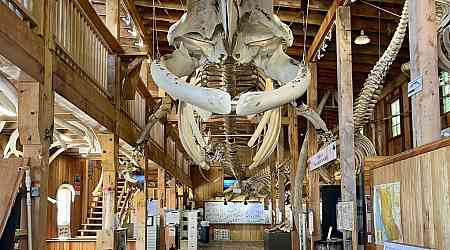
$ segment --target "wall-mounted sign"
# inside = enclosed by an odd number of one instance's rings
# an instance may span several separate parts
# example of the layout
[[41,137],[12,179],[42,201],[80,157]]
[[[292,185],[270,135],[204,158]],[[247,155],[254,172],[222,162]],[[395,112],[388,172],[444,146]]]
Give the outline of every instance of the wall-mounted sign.
[[308,162],[311,171],[316,169],[336,159],[337,155],[336,142],[332,142],[327,146],[309,159]]
[[420,75],[419,77],[413,80],[408,83],[408,97],[415,95],[421,91],[422,91],[423,79],[423,75]]
[[166,209],[165,214],[166,217],[165,218],[166,222],[165,220],[166,225],[179,225],[180,223],[180,215],[179,211],[172,209]]
[[353,227],[353,202],[349,201],[351,202],[338,202],[337,209],[337,229],[342,230],[352,231]]

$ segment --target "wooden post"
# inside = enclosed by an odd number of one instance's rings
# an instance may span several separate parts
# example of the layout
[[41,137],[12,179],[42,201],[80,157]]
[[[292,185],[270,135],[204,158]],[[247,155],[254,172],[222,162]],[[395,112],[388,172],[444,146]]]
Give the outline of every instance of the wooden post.
[[114,37],[118,39],[120,36],[120,4],[120,0],[106,0],[106,25]]
[[93,163],[89,160],[83,160],[81,164],[82,164],[82,223],[88,224],[87,219],[87,218],[89,203],[89,164]]
[[32,226],[32,241],[33,249],[28,250],[46,249],[47,230],[48,184],[48,171],[49,147],[52,143],[53,135],[54,102],[53,83],[53,55],[51,49],[53,49],[53,21],[55,4],[53,0],[43,0],[38,2],[35,8],[39,24],[38,33],[43,34],[44,40],[44,77],[42,83],[36,82],[23,82],[19,84],[18,126],[21,144],[23,145],[23,157],[31,173],[32,187],[38,189],[39,196],[32,198],[32,221],[30,222]]
[[[314,171],[309,173],[309,178],[310,202],[310,206],[313,212],[313,226],[314,224],[313,232],[311,236],[311,249],[315,249],[314,246],[314,242],[321,239],[320,209],[320,177],[318,171]],[[311,75],[310,84],[307,91],[307,102],[308,106],[317,111],[318,100],[317,91],[317,63],[310,63],[309,66],[310,73]],[[316,154],[318,150],[317,135],[316,131],[314,127],[311,123],[308,123],[308,154],[308,158]]]
[[[302,183],[299,183],[300,187],[297,187],[295,183],[295,176],[299,155],[298,132],[298,121],[296,112],[295,108],[290,105],[289,104],[288,108],[289,130],[288,131],[290,151],[291,156],[290,175],[291,189],[291,193],[293,193],[294,188],[302,188]],[[292,250],[299,250],[300,246],[300,241],[298,231],[302,229],[298,225],[294,225],[294,230],[291,231]],[[300,216],[302,215],[293,214],[293,216]]]
[[[103,206],[102,210],[103,214],[102,227],[102,231],[97,236],[97,249],[115,249],[116,237],[114,230],[114,217],[117,209],[116,202],[116,174],[118,166],[119,142],[119,130],[121,111],[121,71],[120,58],[116,55],[112,55],[108,57],[107,74],[107,79],[108,89],[113,98],[114,106],[114,128],[111,134],[102,135],[99,139],[103,150],[103,160],[102,164],[103,172]],[[114,37],[119,38],[120,34],[120,0],[106,0],[106,26]]]
[[114,230],[115,226],[114,224],[117,207],[116,200],[116,188],[117,184],[116,175],[118,167],[119,143],[119,139],[117,135],[111,134],[102,134],[98,136],[103,151],[102,156],[103,185],[102,188],[103,197],[102,216],[102,231],[97,234],[97,249],[106,250],[115,250],[116,236]]
[[[354,141],[353,110],[352,64],[351,37],[351,16],[350,7],[339,6],[337,10],[336,21],[337,60],[338,98],[339,123],[340,155],[340,162],[342,179],[341,180],[341,194],[343,202],[353,202],[353,228],[351,236],[353,249],[356,250],[358,246],[358,238],[356,221],[356,187]],[[344,232],[344,250],[351,249],[349,244],[345,240],[350,238],[350,232]]]
[[411,127],[410,108],[410,104],[408,96],[408,88],[407,84],[402,84],[401,88],[402,98],[402,106],[404,115],[403,120],[403,124],[404,144],[404,150],[407,150],[412,148]]
[[[278,177],[278,206],[280,210],[281,216],[281,221],[285,221],[285,187],[286,179],[283,173],[280,173]],[[284,145],[284,140],[285,142],[284,133],[284,129],[282,128],[280,132],[280,135],[277,146],[277,163],[278,165],[282,164],[285,159],[284,158],[284,150],[285,152]]]
[[435,1],[427,0],[410,0],[409,5],[409,33],[411,68],[411,79],[416,79],[422,76],[422,91],[412,97],[412,117],[414,148],[437,140],[440,138],[441,123],[440,120],[440,104],[438,72],[437,37],[437,25],[435,19]]
[[276,225],[277,223],[277,198],[276,200],[277,191],[276,187],[277,181],[277,170],[275,158],[275,154],[272,154],[269,159],[270,168],[271,182],[271,196],[272,212],[271,216],[272,220],[272,225]]
[[134,206],[136,210],[136,222],[135,220],[137,230],[136,235],[136,250],[145,250],[146,248],[146,204],[145,191],[139,191],[134,197]]
[[170,182],[169,193],[169,203],[168,207],[174,209],[176,209],[177,204],[177,195],[176,182],[176,178],[174,177],[173,176]]
[[32,198],[32,239],[33,249],[46,249],[47,227],[47,223],[48,169],[49,147],[52,141],[53,127],[53,117],[54,111],[53,107],[54,101],[51,81],[42,83],[36,82],[25,82],[19,83],[18,130],[19,128],[20,141],[23,146],[24,161],[30,169],[31,173],[32,187],[38,190],[39,196]]
[[160,249],[165,249],[165,230],[164,209],[166,206],[166,197],[165,192],[166,194],[165,185],[165,181],[166,183],[165,176],[165,170],[159,167],[158,170],[158,179],[157,183],[158,187],[158,198],[160,206]]

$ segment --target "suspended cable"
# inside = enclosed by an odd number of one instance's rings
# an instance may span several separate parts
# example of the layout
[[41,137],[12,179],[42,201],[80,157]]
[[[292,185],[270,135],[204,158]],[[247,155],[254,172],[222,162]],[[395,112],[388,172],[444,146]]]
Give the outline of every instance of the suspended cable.
[[397,17],[400,18],[401,18],[401,16],[395,13],[385,9],[381,7],[370,3],[363,0],[361,0],[359,1],[365,4],[375,8],[379,10],[380,11],[382,11]]
[[378,10],[378,55],[380,59],[381,56],[381,10]]
[[303,52],[302,59],[303,63],[306,63],[306,58],[307,44],[307,36],[308,26],[309,14],[310,0],[307,1],[306,14],[306,19],[304,15],[304,20],[303,24],[304,28],[303,30],[304,36],[303,43]]
[[153,0],[152,13],[152,53],[153,59],[156,59],[155,54],[155,34],[156,30],[155,15],[155,0]]

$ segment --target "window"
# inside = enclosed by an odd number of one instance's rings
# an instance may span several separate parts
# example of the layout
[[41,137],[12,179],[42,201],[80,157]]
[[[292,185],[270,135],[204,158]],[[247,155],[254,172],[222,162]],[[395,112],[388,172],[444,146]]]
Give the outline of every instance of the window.
[[440,76],[440,83],[443,101],[443,112],[446,113],[450,112],[450,76],[448,72],[442,72]]
[[400,99],[395,99],[391,104],[391,133],[392,137],[395,137],[400,135],[401,133],[401,125],[400,106]]

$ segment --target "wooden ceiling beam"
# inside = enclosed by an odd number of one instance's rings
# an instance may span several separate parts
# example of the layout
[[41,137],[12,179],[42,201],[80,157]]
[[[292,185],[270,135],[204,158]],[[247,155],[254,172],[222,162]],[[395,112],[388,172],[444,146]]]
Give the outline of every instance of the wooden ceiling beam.
[[[186,10],[186,5],[178,1],[163,2],[157,1],[154,6],[156,8],[160,8],[174,10]],[[300,9],[302,4],[297,0],[273,0],[274,9],[281,7],[295,9]],[[310,10],[326,11],[332,0],[310,0]],[[135,2],[137,6],[149,8],[153,8],[153,3],[148,1],[140,0]]]
[[129,13],[133,20],[138,30],[138,31],[142,38],[146,37],[145,36],[145,28],[143,22],[139,13],[137,9],[134,1],[130,0],[122,0],[124,1]]
[[315,57],[317,52],[320,48],[328,33],[334,24],[335,17],[336,15],[337,3],[338,2],[334,1],[333,2],[321,24],[319,30],[314,39],[311,46],[308,51],[306,58],[306,63],[313,61],[314,57]]

